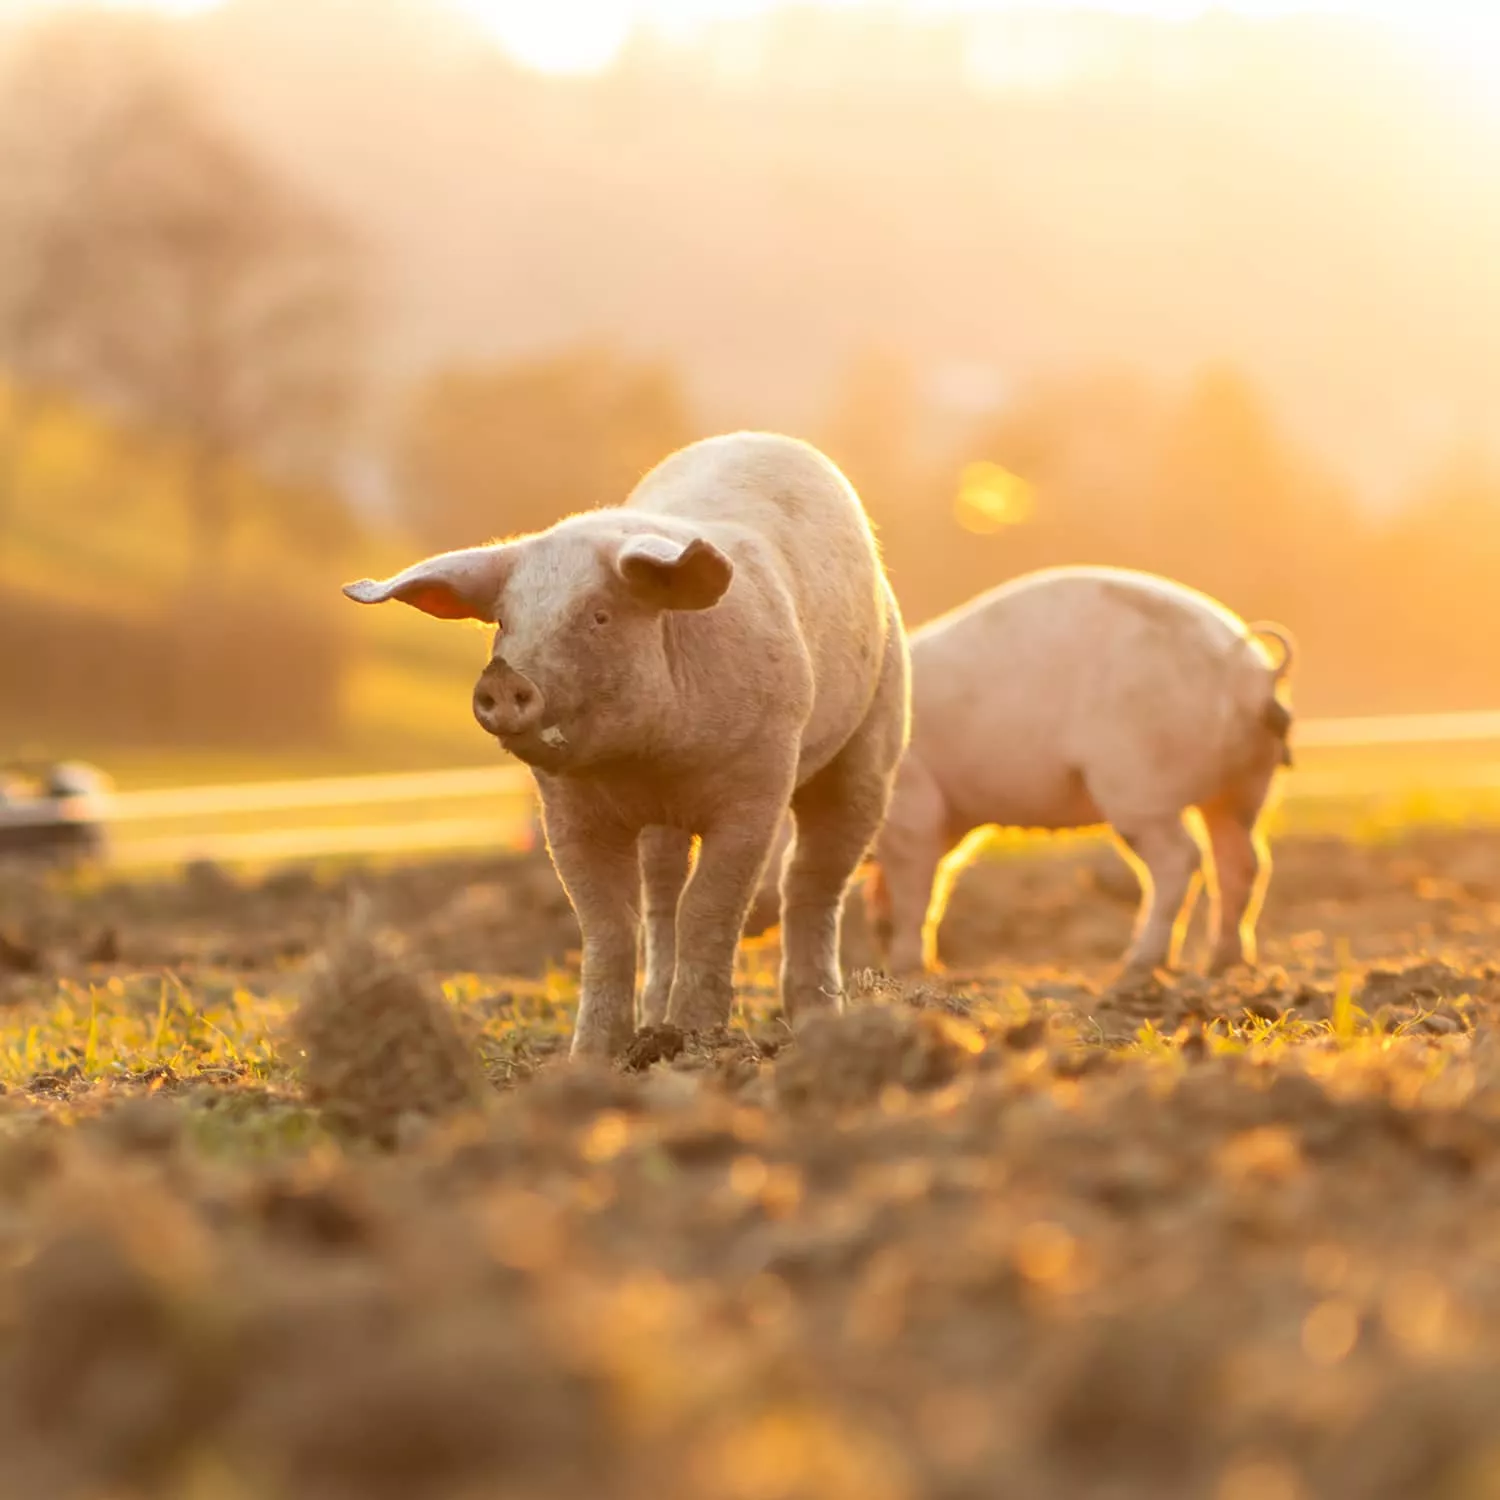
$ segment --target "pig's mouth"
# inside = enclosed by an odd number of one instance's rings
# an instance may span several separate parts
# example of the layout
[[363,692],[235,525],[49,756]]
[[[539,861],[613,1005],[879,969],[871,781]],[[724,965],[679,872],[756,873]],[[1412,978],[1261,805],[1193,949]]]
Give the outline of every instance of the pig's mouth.
[[500,744],[511,755],[533,768],[549,772],[561,769],[570,759],[569,743],[565,732],[554,724],[518,734],[497,736]]

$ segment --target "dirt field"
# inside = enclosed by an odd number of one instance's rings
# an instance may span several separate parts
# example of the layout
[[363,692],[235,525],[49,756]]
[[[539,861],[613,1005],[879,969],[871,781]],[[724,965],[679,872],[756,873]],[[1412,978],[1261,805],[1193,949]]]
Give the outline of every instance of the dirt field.
[[[1500,1494],[1500,1197],[1500,832],[1410,833],[1380,846],[1292,837],[1280,843],[1258,975],[1212,984],[1191,976],[1121,994],[1108,986],[1134,910],[1133,882],[1111,852],[1084,843],[981,866],[960,886],[943,939],[945,981],[906,989],[856,971],[848,1012],[792,1038],[773,1010],[774,931],[746,943],[737,1025],[721,1037],[645,1037],[619,1072],[566,1067],[578,934],[542,859],[235,880],[205,868],[171,885],[90,889],[6,876],[0,907],[0,1496],[212,1500],[513,1500],[563,1496],[667,1500],[1170,1500],[1478,1500]],[[857,910],[848,937],[851,968],[869,961]]]

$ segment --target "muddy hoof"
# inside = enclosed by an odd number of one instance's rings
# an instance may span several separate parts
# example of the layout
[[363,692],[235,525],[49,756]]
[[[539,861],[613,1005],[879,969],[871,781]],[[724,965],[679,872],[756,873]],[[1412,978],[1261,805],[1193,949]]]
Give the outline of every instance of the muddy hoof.
[[612,1033],[601,1028],[575,1030],[569,1051],[570,1061],[582,1063],[608,1064],[625,1057],[635,1042],[637,1034],[633,1028],[622,1033],[616,1032]]
[[1251,974],[1258,968],[1255,961],[1242,955],[1233,956],[1216,956],[1211,959],[1206,968],[1206,976],[1212,978],[1220,978],[1235,974]]
[[1141,962],[1130,962],[1123,965],[1110,982],[1108,988],[1110,993],[1131,993],[1146,990],[1160,990],[1170,983],[1172,975],[1167,965],[1157,965]]

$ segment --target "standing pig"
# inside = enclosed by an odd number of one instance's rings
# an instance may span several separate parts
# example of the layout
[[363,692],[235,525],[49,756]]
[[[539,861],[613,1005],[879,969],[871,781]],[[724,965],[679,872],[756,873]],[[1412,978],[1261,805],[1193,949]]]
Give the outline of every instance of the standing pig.
[[[618,1055],[634,1033],[638,931],[645,917],[644,1023],[702,1029],[729,1021],[735,945],[787,809],[797,832],[782,869],[782,1002],[790,1017],[841,1004],[839,930],[843,896],[883,817],[909,726],[908,656],[900,616],[861,503],[837,467],[809,445],[777,435],[743,433],[703,440],[674,453],[645,476],[623,505],[574,515],[539,533],[429,558],[386,580],[348,584],[344,592],[362,604],[397,599],[433,615],[495,623],[494,649],[473,693],[476,719],[535,774],[551,856],[580,922],[584,955],[573,1055]],[[702,841],[689,879],[694,836]]]
[[[874,928],[897,972],[936,968],[936,933],[970,833],[988,825],[1054,830],[1110,824],[1142,876],[1143,900],[1125,962],[1127,972],[1147,971],[1176,959],[1198,885],[1201,851],[1182,821],[1186,808],[1200,810],[1218,878],[1211,970],[1254,961],[1254,926],[1271,864],[1257,822],[1276,768],[1291,763],[1287,740],[1292,714],[1277,692],[1292,663],[1293,642],[1276,626],[1248,626],[1220,604],[1185,586],[1145,573],[1100,567],[1043,569],[989,591],[911,635],[912,731],[865,894]],[[1257,636],[1280,643],[1274,663]]]

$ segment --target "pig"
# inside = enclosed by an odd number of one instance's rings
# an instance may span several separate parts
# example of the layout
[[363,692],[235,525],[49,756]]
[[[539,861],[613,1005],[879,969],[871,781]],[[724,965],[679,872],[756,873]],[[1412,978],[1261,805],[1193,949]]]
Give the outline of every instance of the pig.
[[[971,833],[992,826],[1056,831],[1109,824],[1141,879],[1143,895],[1121,978],[1176,964],[1198,886],[1203,854],[1183,819],[1187,808],[1199,810],[1216,878],[1210,972],[1255,962],[1255,924],[1272,865],[1257,823],[1274,776],[1291,758],[1287,740],[1292,719],[1285,688],[1295,649],[1290,633],[1272,624],[1247,625],[1219,603],[1186,586],[1148,573],[1103,567],[1064,567],[1038,570],[990,590],[911,634],[912,729],[885,824],[874,847],[864,893],[873,932],[889,967],[899,974],[937,971],[937,931]],[[1278,645],[1274,660],[1262,638]]]
[[734,959],[743,924],[784,818],[796,828],[781,871],[781,1004],[792,1023],[843,1004],[838,942],[844,895],[882,820],[909,729],[909,670],[905,632],[867,514],[839,468],[812,446],[779,434],[733,433],[698,441],[670,455],[642,478],[622,504],[573,515],[540,532],[428,558],[387,579],[347,584],[345,594],[364,604],[396,599],[436,617],[494,623],[493,650],[472,694],[477,722],[534,772],[550,856],[579,920],[583,950],[579,1008],[571,1048],[574,1057],[617,1057],[633,1041],[639,932],[645,927],[640,1022],[697,1031],[729,1022]]

